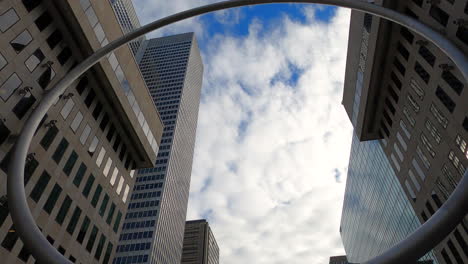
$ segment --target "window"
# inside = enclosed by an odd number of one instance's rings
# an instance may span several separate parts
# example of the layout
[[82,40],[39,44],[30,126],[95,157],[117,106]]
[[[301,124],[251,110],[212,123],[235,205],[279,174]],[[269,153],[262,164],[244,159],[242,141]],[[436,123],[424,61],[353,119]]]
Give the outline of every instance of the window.
[[421,78],[425,83],[428,83],[430,78],[430,76],[428,72],[417,62],[415,62],[414,70],[416,71],[416,72]]
[[86,142],[87,138],[88,138],[91,131],[91,128],[87,123],[80,137],[80,141],[83,146]]
[[468,27],[460,26],[459,26],[457,31],[456,34],[457,38],[459,39],[467,45],[468,45]]
[[441,127],[447,128],[448,124],[448,120],[441,112],[439,108],[438,108],[433,104],[431,104],[430,110],[433,115],[438,122],[443,126]]
[[90,176],[88,178],[84,188],[82,192],[82,193],[86,198],[88,197],[95,180],[95,178],[91,173]]
[[62,188],[57,184],[55,184],[45,204],[43,208],[48,214],[51,214],[52,211],[62,191]]
[[2,85],[0,88],[1,93],[0,94],[0,95],[5,102],[6,102],[18,87],[22,84],[22,80],[20,79],[16,73],[13,73]]
[[94,91],[95,90],[90,89],[90,90],[84,101],[86,106],[89,108],[94,100],[94,99],[96,95]]
[[80,228],[80,229],[79,233],[77,237],[77,240],[81,245],[83,241],[90,224],[90,220],[86,215],[85,218]]
[[79,188],[80,185],[85,173],[87,169],[87,166],[83,163],[82,162],[74,178],[73,183],[75,186]]
[[26,185],[36,169],[38,168],[39,162],[33,157],[27,160],[26,161],[26,162],[24,174],[24,184],[26,187]]
[[102,24],[98,24],[94,27],[94,31],[97,38],[100,43],[102,43],[103,42],[105,38],[105,34],[103,29],[101,25]]
[[0,15],[0,30],[1,32],[5,32],[11,27],[18,21],[19,21],[19,18],[14,9],[10,9]]
[[130,190],[128,183],[125,187],[124,195],[123,195],[122,199],[124,203],[127,201],[128,194],[129,192],[129,188]]
[[401,27],[400,32],[403,37],[411,44],[413,43],[414,39],[414,35],[405,27]]
[[414,98],[411,94],[408,94],[407,97],[409,103],[412,107],[413,109],[416,113],[419,112],[420,108],[420,107]]
[[99,215],[102,217],[103,217],[107,207],[107,205],[109,201],[109,197],[106,193],[104,197],[104,198],[101,204],[99,211]]
[[91,156],[93,156],[96,150],[97,146],[99,143],[98,137],[94,136],[93,140],[90,145],[88,149],[88,154]]
[[116,191],[118,195],[120,195],[124,182],[124,178],[121,176],[119,181],[118,186]]
[[72,55],[70,48],[66,47],[57,55],[57,59],[61,65],[64,65],[69,59]]
[[95,208],[98,202],[103,189],[101,185],[98,185],[95,191],[91,201],[91,205]]
[[36,184],[32,190],[30,194],[30,198],[37,203],[41,197],[45,189],[49,182],[51,177],[50,176],[45,170],[41,175],[39,179]]
[[64,169],[63,167],[63,172],[68,176],[69,176],[78,158],[78,154],[74,151],[72,151],[72,152],[69,157],[69,158],[65,164]]
[[41,31],[42,31],[50,25],[53,20],[53,19],[50,14],[47,11],[45,12],[35,20],[35,23],[40,32]]
[[55,48],[57,45],[58,44],[62,41],[63,37],[61,32],[59,31],[61,30],[56,30],[46,39],[47,43],[51,50]]
[[82,77],[75,88],[80,96],[83,93],[86,88],[88,84],[88,79],[86,77]]
[[411,135],[406,125],[403,120],[400,120],[400,126],[402,130],[409,140],[411,137]]
[[448,22],[449,16],[446,12],[441,9],[436,5],[431,5],[431,7],[429,11],[430,16],[435,20],[441,24],[442,26],[446,27]]
[[46,88],[51,81],[55,76],[55,71],[53,71],[52,67],[49,66],[43,73],[39,78],[37,81],[41,88],[44,89]]
[[393,73],[395,72],[392,72],[390,78],[391,76],[391,79],[395,85],[399,90],[401,90],[402,84],[398,77]]
[[[91,8],[87,9],[85,13],[91,26],[92,27],[93,27],[98,23],[98,19],[93,9],[94,8]],[[85,10],[84,8],[83,10]]]
[[96,237],[97,237],[98,230],[96,226],[94,225],[89,238],[86,246],[86,250],[89,252],[91,252],[95,242]]
[[403,113],[409,122],[412,127],[414,127],[415,123],[415,121],[414,117],[413,117],[408,109],[409,108],[403,107]]
[[101,234],[96,251],[94,257],[97,260],[99,260],[101,256],[102,252],[105,242],[106,239],[104,235],[102,234]]
[[423,144],[426,148],[432,157],[436,156],[435,155],[435,152],[433,147],[431,143],[430,143],[428,139],[425,135],[426,134],[421,133],[420,138],[421,136],[421,140]]
[[[388,98],[389,97],[385,98],[385,103],[392,114],[393,115],[394,115],[396,110],[391,102]],[[159,156],[161,155],[168,156],[169,152],[161,152],[157,155]]]
[[396,56],[394,59],[393,65],[394,64],[398,71],[404,76],[406,71],[405,67],[401,63],[397,58]]
[[463,126],[466,132],[467,131],[468,133],[468,117],[465,117],[464,121],[463,122]]
[[97,119],[98,119],[103,107],[102,103],[98,101],[96,104],[96,105],[92,113],[93,118],[97,121]]
[[102,131],[104,131],[109,121],[109,117],[107,113],[105,113],[101,121],[99,126]]
[[48,149],[58,133],[58,128],[55,126],[51,126],[45,134],[43,138],[41,139],[40,144],[45,150],[49,150]]
[[67,195],[63,202],[55,219],[55,220],[58,224],[62,225],[65,218],[68,212],[72,202],[71,198]]
[[126,153],[126,145],[124,144],[122,144],[122,147],[119,154],[119,158],[123,163],[123,159]]
[[409,56],[409,51],[399,42],[397,46],[397,50],[405,60],[408,60]]
[[[101,147],[101,149],[96,160],[96,164],[99,168],[100,167],[103,161],[104,157],[106,153],[106,149],[105,151],[104,147]],[[106,172],[105,175],[107,176]],[[109,163],[109,160],[108,161]]]
[[119,170],[118,171],[117,167],[115,167],[111,178],[110,181],[110,183],[113,187],[115,183],[115,181],[116,181]]
[[33,72],[36,68],[45,58],[45,56],[40,49],[38,49],[33,52],[33,53],[25,62],[26,67],[27,67],[30,72]]
[[41,4],[42,0],[22,0],[22,2],[28,12],[32,11],[34,8]]
[[111,124],[110,128],[107,133],[106,137],[109,142],[113,141],[112,140],[112,138],[116,130],[113,124]]
[[434,66],[435,60],[436,59],[432,52],[428,49],[427,48],[426,46],[422,45],[421,45],[418,52],[421,56],[429,65]]
[[442,78],[459,96],[463,90],[464,86],[462,82],[457,78],[449,71],[443,71],[442,74]]
[[67,118],[72,110],[75,104],[73,100],[72,99],[68,99],[66,103],[64,105],[60,113],[63,118],[63,119],[67,119]]
[[78,129],[83,119],[83,117],[82,113],[78,111],[73,121],[70,125],[71,128],[73,132],[76,132]]
[[104,258],[103,263],[104,264],[108,264],[108,262],[109,262],[113,247],[112,243],[109,242],[107,246],[107,247]]
[[6,235],[2,243],[2,247],[9,251],[11,251],[13,248],[18,238],[18,236],[14,227],[15,226],[11,226]]
[[438,86],[435,93],[438,98],[444,105],[450,113],[453,113],[454,110],[456,105],[455,104],[453,100],[448,96],[442,88]]
[[58,164],[63,156],[63,155],[68,147],[69,143],[65,138],[63,138],[57,147],[53,155],[52,154],[52,159]]
[[33,39],[29,31],[25,30],[23,32],[19,34],[16,38],[11,41],[10,44],[15,51],[16,53],[20,53],[32,40]]
[[441,140],[441,136],[436,127],[429,119],[427,119],[425,125],[426,128],[430,133],[434,139],[437,143],[438,144],[439,144]]
[[8,63],[1,53],[0,54],[0,70],[2,70]]
[[29,258],[31,255],[30,251],[23,245],[22,249],[21,250],[18,255],[18,259],[19,258],[25,262],[27,262]]
[[17,117],[17,118],[21,120],[26,114],[29,110],[34,104],[36,102],[36,98],[29,92],[27,92],[18,102],[14,107],[12,110],[12,111]]
[[412,78],[411,77],[410,84],[410,85],[413,90],[419,98],[421,100],[422,100],[425,94],[424,93],[424,92],[417,82],[417,81]]
[[113,231],[117,233],[118,229],[119,228],[122,215],[123,214],[119,211],[116,218],[115,223],[114,221]]

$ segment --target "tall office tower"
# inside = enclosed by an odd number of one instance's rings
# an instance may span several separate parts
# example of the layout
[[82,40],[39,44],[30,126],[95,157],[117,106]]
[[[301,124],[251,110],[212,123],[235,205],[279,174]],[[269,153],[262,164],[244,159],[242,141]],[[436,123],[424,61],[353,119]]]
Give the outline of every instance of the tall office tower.
[[[203,65],[195,37],[193,33],[187,33],[174,36],[152,39],[143,42],[137,56],[142,74],[164,123],[164,129],[157,159],[154,168],[139,171],[131,197],[131,201],[124,225],[124,233],[121,237],[121,242],[117,249],[116,263],[129,263],[142,259],[143,263],[180,263],[183,240],[192,164],[203,71]],[[143,226],[136,224],[143,220],[148,221],[156,221],[156,226]]]
[[219,248],[216,241],[214,236],[208,223],[205,219],[197,220],[187,221],[185,225],[185,229],[181,264],[219,264]]
[[330,261],[329,264],[348,264],[347,257],[345,256],[333,256],[335,257],[330,257]]
[[[132,0],[109,0],[113,8],[114,12],[124,34],[126,34],[135,29],[141,26],[133,5]],[[135,56],[142,42],[146,39],[144,35],[136,40],[130,42],[129,45]]]
[[[130,50],[125,46],[104,59],[65,91],[48,112],[37,131],[31,145],[25,168],[25,188],[29,206],[38,226],[50,242],[67,258],[77,263],[108,263],[113,256],[129,200],[129,193],[135,184],[134,169],[149,167],[156,161],[158,147],[163,131],[163,127],[146,86]],[[6,193],[6,178],[13,145],[25,121],[40,101],[45,92],[49,90],[78,63],[109,41],[121,36],[117,21],[112,18],[112,8],[108,2],[98,1],[55,0],[51,1],[29,0],[2,0],[0,6],[0,186],[0,263],[34,263],[33,259],[17,235],[14,224],[9,214]]]
[[[371,16],[353,12],[351,16],[351,22],[343,103],[360,141],[380,139],[380,145],[404,191],[404,196],[411,204],[420,222],[424,222],[437,211],[454,189],[468,166],[467,142],[468,138],[468,95],[467,82],[450,60],[432,44],[420,36],[407,29]],[[434,1],[389,1],[376,1],[376,3],[397,10],[423,22],[441,32],[462,50],[468,53],[468,0]],[[434,251],[439,263],[468,263],[468,222],[466,218]]]

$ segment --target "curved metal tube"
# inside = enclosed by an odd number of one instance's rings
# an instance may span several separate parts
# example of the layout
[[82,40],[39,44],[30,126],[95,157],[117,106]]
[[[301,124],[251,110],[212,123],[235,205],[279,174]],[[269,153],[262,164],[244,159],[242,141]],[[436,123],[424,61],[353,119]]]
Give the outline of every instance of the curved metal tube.
[[[411,29],[428,39],[450,57],[461,72],[466,80],[468,80],[468,61],[464,53],[443,36],[424,24],[411,18],[389,9],[358,0],[232,0],[212,4],[196,8],[169,16],[153,22],[139,28],[99,49],[72,70],[46,94],[26,122],[16,143],[9,169],[7,184],[8,199],[10,211],[16,230],[27,248],[40,263],[72,263],[63,256],[47,241],[38,228],[30,212],[26,198],[24,186],[24,168],[29,146],[40,122],[53,103],[73,81],[98,62],[107,54],[132,40],[152,31],[175,22],[210,12],[236,7],[272,3],[310,3],[339,6],[369,13],[394,22]],[[405,240],[375,259],[365,262],[370,264],[409,263],[418,259],[431,249],[450,233],[463,218],[468,211],[468,172],[464,177],[445,204],[422,226]]]

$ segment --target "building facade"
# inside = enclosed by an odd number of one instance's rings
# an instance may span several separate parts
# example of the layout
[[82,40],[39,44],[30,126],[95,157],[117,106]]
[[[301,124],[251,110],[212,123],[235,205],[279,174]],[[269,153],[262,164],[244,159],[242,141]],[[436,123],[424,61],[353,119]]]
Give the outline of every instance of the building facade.
[[[356,135],[361,141],[377,139],[398,180],[404,191],[404,197],[408,200],[421,224],[433,215],[453,191],[468,166],[468,103],[467,82],[450,60],[432,44],[420,36],[409,30],[367,14],[352,11],[343,104],[354,126]],[[397,10],[423,22],[441,32],[461,49],[468,54],[468,0],[434,1],[411,0],[413,1],[374,1],[378,4]],[[434,253],[439,263],[468,263],[468,222],[466,217],[449,237],[435,248]],[[347,251],[349,257],[354,254]]]
[[[113,257],[135,180],[135,169],[150,167],[155,162],[163,130],[163,126],[152,100],[130,50],[125,47],[109,55],[68,88],[47,113],[33,138],[25,169],[25,188],[30,208],[38,226],[53,246],[67,258],[76,263],[109,263]],[[114,11],[108,2],[83,0],[79,1],[3,0],[0,5],[0,201],[0,257],[3,263],[35,263],[34,259],[17,235],[8,210],[6,180],[11,150],[24,123],[45,93],[81,61],[110,41],[122,35],[116,19],[110,19]]]
[[[127,34],[133,30],[138,28],[141,26],[137,15],[133,5],[132,0],[109,0],[111,4],[114,11],[116,17],[121,27],[123,34]],[[136,55],[141,44],[146,38],[143,36],[135,40],[131,41],[128,45],[129,45],[134,55]]]
[[348,264],[349,262],[347,260],[346,256],[333,256],[335,257],[330,257],[330,261],[329,264]]
[[[172,36],[147,40],[143,42],[136,57],[142,74],[164,123],[164,129],[158,155],[154,168],[139,170],[124,224],[124,230],[117,251],[116,264],[131,263],[141,259],[142,263],[180,263],[182,249],[191,173],[203,72],[203,66],[197,43],[193,33],[188,33]],[[146,221],[155,221],[155,225],[145,226],[137,224]]]
[[185,228],[181,264],[219,264],[219,248],[216,241],[214,236],[208,223],[205,219],[200,220],[186,221]]

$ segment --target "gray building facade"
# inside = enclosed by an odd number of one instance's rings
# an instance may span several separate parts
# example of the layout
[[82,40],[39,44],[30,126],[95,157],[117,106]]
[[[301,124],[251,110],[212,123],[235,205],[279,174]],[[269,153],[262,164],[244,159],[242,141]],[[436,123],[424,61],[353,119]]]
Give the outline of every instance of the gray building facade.
[[204,218],[200,220],[192,220],[186,222],[185,227],[181,264],[219,264],[219,248],[215,238],[209,224]]
[[[152,39],[144,41],[137,55],[137,59],[143,76],[163,121],[164,129],[157,159],[154,168],[140,170],[136,178],[136,183],[131,196],[131,201],[124,225],[124,229],[118,248],[115,263],[119,264],[128,263],[134,263],[136,259],[142,263],[180,263],[181,257],[190,181],[203,73],[203,66],[197,43],[193,33],[186,33],[167,37]],[[150,226],[142,226],[137,223],[144,221],[156,221]]]
[[347,257],[345,256],[332,256],[334,257],[330,257],[330,261],[329,264],[348,264],[349,262],[347,261]]
[[[403,196],[408,200],[421,223],[425,221],[438,210],[452,192],[460,180],[468,165],[468,100],[467,83],[452,62],[439,50],[425,39],[411,31],[375,17],[352,11],[343,101],[343,104],[354,127],[357,137],[362,141],[379,139],[380,145],[404,192]],[[434,1],[411,0],[413,1],[374,1],[378,4],[397,10],[423,22],[441,32],[468,55],[468,0]],[[449,236],[433,250],[439,263],[468,263],[468,221],[467,217]]]
[[[52,245],[67,258],[76,263],[109,263],[113,257],[135,180],[135,169],[150,167],[155,162],[163,130],[163,125],[130,50],[126,46],[109,55],[68,88],[49,110],[33,138],[25,169],[25,189],[29,205],[37,224]],[[113,10],[107,1],[75,1],[5,0],[0,2],[0,213],[0,257],[2,263],[34,263],[35,261],[16,234],[14,224],[9,215],[6,192],[6,178],[11,150],[21,128],[46,91],[50,89],[77,64],[110,41],[121,36],[117,20],[112,19]]]

